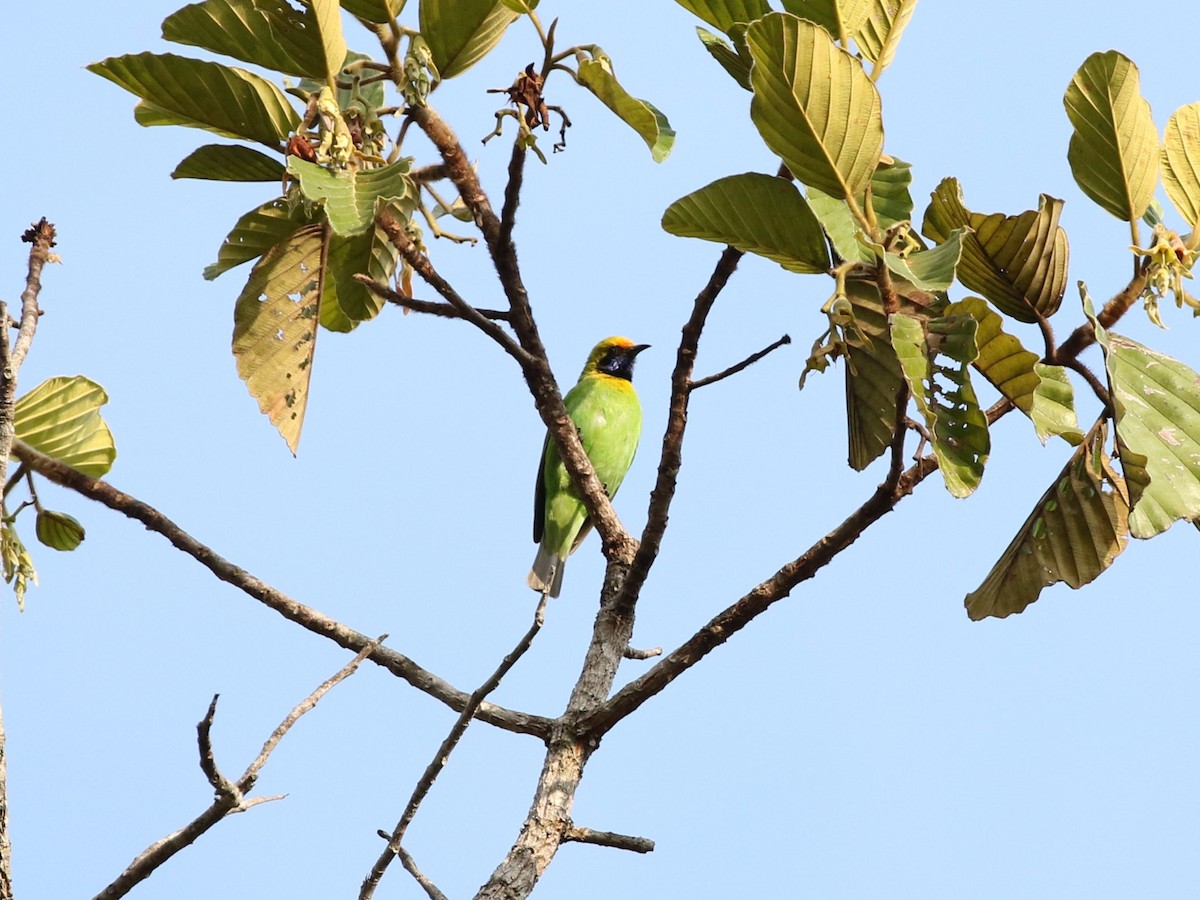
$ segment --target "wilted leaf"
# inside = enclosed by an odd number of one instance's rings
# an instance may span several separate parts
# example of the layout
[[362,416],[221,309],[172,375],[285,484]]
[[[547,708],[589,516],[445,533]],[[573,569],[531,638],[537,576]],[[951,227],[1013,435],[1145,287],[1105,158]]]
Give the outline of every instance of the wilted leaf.
[[203,275],[206,280],[212,280],[230,269],[260,256],[304,225],[311,224],[311,219],[301,204],[289,204],[285,199],[280,198],[268,202],[242,216],[224,241],[219,251],[217,261],[205,268]]
[[162,35],[165,40],[195,46],[268,69],[302,77],[322,79],[325,73],[320,38],[309,8],[297,9],[283,0],[205,0],[183,7],[162,22]]
[[421,0],[419,14],[420,32],[428,45],[437,69],[442,79],[449,79],[464,72],[482,58],[499,42],[508,26],[519,16],[498,0]]
[[36,536],[41,543],[59,551],[72,551],[78,547],[85,538],[85,531],[81,523],[68,514],[43,509],[37,512],[36,521]]
[[268,251],[252,270],[249,281],[236,302],[233,347],[238,373],[260,405],[295,454],[305,413],[319,318],[328,234],[327,226],[319,224],[302,227]]
[[135,118],[143,125],[181,125],[201,128],[227,137],[242,138],[276,148],[299,124],[299,117],[282,92],[269,81],[241,69],[170,54],[147,53],[110,58],[90,65],[88,69],[142,98],[135,108]]
[[676,0],[681,6],[726,34],[735,23],[748,23],[770,12],[770,8],[766,0]]
[[221,145],[211,144],[202,146],[184,158],[170,175],[174,179],[200,179],[233,182],[269,182],[280,183],[285,169],[281,162],[256,150],[239,145]]
[[774,12],[750,24],[745,35],[754,64],[750,74],[754,93],[750,115],[768,147],[782,158],[796,179],[837,199],[860,198],[875,171],[884,147],[880,97],[858,60],[834,44],[828,32],[809,21]]
[[1188,224],[1195,228],[1200,220],[1200,101],[1180,108],[1171,117],[1167,124],[1161,160],[1164,187],[1173,204]]
[[756,173],[747,173],[722,178],[676,201],[664,213],[662,223],[664,230],[679,236],[700,238],[730,245],[771,259],[790,271],[817,274],[828,271],[830,263],[826,244],[820,224],[795,185],[787,179]]
[[1116,217],[1132,222],[1141,217],[1153,196],[1158,181],[1160,148],[1149,105],[1141,95],[1137,67],[1121,53],[1111,50],[1092,54],[1075,74],[1064,96],[1064,105],[1074,130],[1068,147],[1068,160],[1076,181],[1087,196]]
[[966,208],[957,178],[946,178],[935,189],[922,226],[923,234],[938,243],[946,241],[957,228],[968,227],[974,232],[964,236],[962,256],[956,271],[958,280],[968,288],[981,294],[1008,316],[1024,322],[1036,322],[1035,310],[1048,318],[1059,309],[1066,284],[1069,254],[1066,234],[1058,224],[1063,202],[1041,194],[1038,212],[1028,210],[1016,216],[974,214]]
[[675,133],[665,116],[649,102],[630,96],[616,79],[612,71],[610,60],[606,57],[581,61],[578,67],[577,80],[598,98],[623,121],[637,132],[650,149],[655,162],[662,162],[670,153],[675,141]]
[[918,0],[872,0],[861,25],[854,33],[855,41],[864,57],[873,63],[872,80],[877,80],[882,71],[892,62],[901,34],[911,18]]
[[1105,450],[1105,427],[1102,419],[1089,433],[1052,486],[1048,489],[979,588],[966,596],[965,603],[970,619],[979,620],[989,616],[1002,617],[1021,612],[1038,598],[1043,588],[1061,581],[1076,589],[1098,577],[1126,547],[1128,531],[1128,498],[1123,480],[1113,469]]
[[58,376],[45,381],[17,400],[14,418],[16,438],[42,453],[93,477],[100,478],[109,471],[116,456],[116,450],[111,432],[98,411],[109,397],[99,384],[82,376]]
[[[978,487],[990,450],[990,439],[986,420],[969,379],[969,367],[977,355],[975,339],[977,322],[968,315],[952,315],[926,320],[898,313],[891,317],[891,340],[915,403],[925,420],[944,482],[952,496],[966,498]],[[950,360],[951,365],[939,364],[938,359]]]
[[409,175],[410,164],[406,158],[389,165],[373,169],[351,169],[332,171],[320,165],[292,156],[288,158],[288,171],[297,176],[304,196],[310,200],[323,202],[326,215],[335,233],[342,235],[358,234],[371,227],[379,202],[395,202],[411,212],[416,207],[416,189]]

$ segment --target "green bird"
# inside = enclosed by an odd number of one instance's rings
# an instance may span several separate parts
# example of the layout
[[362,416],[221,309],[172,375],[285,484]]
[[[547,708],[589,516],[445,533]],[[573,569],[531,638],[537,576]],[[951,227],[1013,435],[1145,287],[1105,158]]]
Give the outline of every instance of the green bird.
[[[591,352],[577,384],[564,397],[565,406],[580,435],[582,445],[610,499],[615,496],[635,456],[642,428],[641,406],[631,381],[637,355],[649,347],[622,337],[610,337],[598,343]],[[577,548],[591,528],[586,508],[560,457],[557,445],[547,434],[536,484],[533,530],[533,540],[541,543],[526,583],[534,590],[555,597],[560,595],[566,558]]]

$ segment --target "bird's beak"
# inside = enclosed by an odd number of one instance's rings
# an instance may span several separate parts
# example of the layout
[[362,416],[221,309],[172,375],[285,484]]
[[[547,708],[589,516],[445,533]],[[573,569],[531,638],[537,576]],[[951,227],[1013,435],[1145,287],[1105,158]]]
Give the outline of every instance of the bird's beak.
[[647,344],[639,344],[630,348],[630,354],[634,356],[638,355],[643,351],[651,347],[651,345]]

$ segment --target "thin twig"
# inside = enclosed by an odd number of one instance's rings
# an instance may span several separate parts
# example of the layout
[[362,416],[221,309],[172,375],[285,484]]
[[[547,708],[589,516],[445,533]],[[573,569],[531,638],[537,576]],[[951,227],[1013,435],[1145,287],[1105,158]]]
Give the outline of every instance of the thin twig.
[[790,335],[784,334],[781,338],[759,351],[751,355],[744,360],[718,373],[691,382],[688,389],[693,391],[722,380],[740,372],[780,347],[791,343]]
[[469,725],[475,711],[486,696],[496,689],[503,678],[527,651],[543,625],[548,595],[542,594],[534,615],[532,624],[513,649],[505,656],[496,670],[475,690],[419,780],[400,819],[389,837],[388,843],[362,884],[359,896],[360,900],[368,900],[372,897],[386,869],[401,850],[403,838],[417,811]]
[[[357,652],[373,644],[372,639],[297,601],[225,559],[187,533],[158,510],[103,481],[92,478],[17,441],[13,448],[13,454],[40,475],[142,523],[146,528],[163,536],[178,549],[196,560],[221,580],[232,585],[280,614],[317,635],[331,640],[345,648]],[[413,686],[457,711],[464,709],[470,697],[402,654],[378,645],[368,658]],[[477,709],[476,718],[506,730],[546,739],[554,723],[550,719],[484,703]]]
[[[415,312],[447,318],[461,319],[465,317],[458,308],[450,304],[409,298],[395,290],[385,283],[362,273],[356,273],[353,278],[379,296],[390,302]],[[508,321],[510,317],[509,311],[480,308],[475,308],[478,313],[488,319],[500,321]]]
[[426,893],[430,900],[448,900],[445,894],[438,889],[432,882],[420,869],[407,849],[401,846],[397,850],[402,865],[414,878]]
[[[22,308],[20,324],[17,337],[12,347],[10,364],[14,372],[20,369],[32,343],[40,313],[38,299],[41,287],[41,275],[45,264],[55,258],[51,252],[57,238],[55,227],[43,218],[24,233],[22,240],[33,244],[30,254],[26,286],[22,294]],[[0,322],[7,323],[7,314]]]
[[645,854],[653,851],[655,847],[654,841],[646,838],[590,829],[572,825],[567,830],[563,838],[564,842],[574,842],[591,844]]
[[201,769],[216,795],[211,805],[187,825],[149,846],[111,883],[95,896],[95,900],[114,900],[127,894],[134,887],[147,878],[173,856],[193,843],[226,816],[282,797],[245,797],[256,781],[258,773],[282,738],[301,716],[313,708],[330,689],[353,673],[386,636],[386,634],[368,644],[346,665],[320,685],[289,713],[268,739],[261,752],[236,783],[230,781],[218,770],[210,736],[219,697],[214,696],[204,716],[197,726],[197,737]]
[[634,661],[642,661],[661,656],[664,649],[660,646],[648,649],[636,649],[632,647],[626,647],[622,654],[623,658]]

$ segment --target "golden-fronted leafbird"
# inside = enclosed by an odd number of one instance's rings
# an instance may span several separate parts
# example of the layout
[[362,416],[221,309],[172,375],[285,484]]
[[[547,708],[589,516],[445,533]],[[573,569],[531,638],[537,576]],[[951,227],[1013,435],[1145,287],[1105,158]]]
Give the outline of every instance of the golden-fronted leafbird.
[[[610,499],[615,496],[634,458],[642,431],[642,409],[631,383],[636,357],[650,345],[636,344],[624,337],[610,337],[597,344],[590,354],[577,384],[565,395],[564,404],[579,433],[582,445]],[[560,594],[566,558],[576,549],[591,528],[586,508],[560,457],[557,445],[547,434],[536,484],[533,537],[540,545],[527,581],[531,589],[556,597]]]

